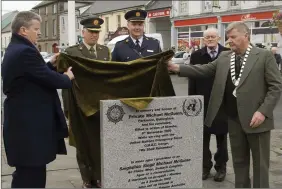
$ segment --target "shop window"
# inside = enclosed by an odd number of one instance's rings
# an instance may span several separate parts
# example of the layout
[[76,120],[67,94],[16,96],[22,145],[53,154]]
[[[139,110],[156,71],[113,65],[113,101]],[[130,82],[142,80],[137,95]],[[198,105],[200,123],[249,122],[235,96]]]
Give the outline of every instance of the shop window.
[[260,22],[255,22],[255,28],[260,27]]
[[189,32],[189,27],[179,27],[178,30],[178,32]]
[[191,29],[192,32],[197,31],[202,31],[202,27],[200,26],[192,26]]

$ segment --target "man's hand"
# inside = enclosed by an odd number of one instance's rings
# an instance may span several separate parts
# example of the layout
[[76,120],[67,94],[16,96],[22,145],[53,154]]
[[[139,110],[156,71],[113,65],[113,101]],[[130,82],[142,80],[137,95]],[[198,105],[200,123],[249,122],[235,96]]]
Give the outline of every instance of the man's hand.
[[256,128],[257,127],[264,122],[265,118],[265,116],[261,113],[257,111],[258,112],[255,112],[252,118],[250,125],[252,128]]
[[171,59],[169,62],[168,60],[168,69],[169,71],[178,73],[180,70],[179,65],[177,64],[172,63]]
[[60,53],[56,53],[55,56],[54,54],[50,60],[51,64],[55,67],[58,65],[56,65],[57,57],[58,57]]
[[72,67],[69,67],[67,71],[63,73],[66,75],[71,79],[69,80],[73,80],[74,78],[73,72],[71,71]]

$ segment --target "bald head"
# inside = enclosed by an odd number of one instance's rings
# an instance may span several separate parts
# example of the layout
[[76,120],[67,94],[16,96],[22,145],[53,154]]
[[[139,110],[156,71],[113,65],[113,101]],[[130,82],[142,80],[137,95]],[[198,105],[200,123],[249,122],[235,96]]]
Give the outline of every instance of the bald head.
[[273,54],[276,54],[278,50],[278,48],[276,47],[272,47],[271,50]]
[[218,43],[220,39],[218,30],[215,28],[208,28],[208,29],[204,31],[203,36],[204,34],[204,43],[208,48],[212,50],[213,49],[215,49],[218,45]]

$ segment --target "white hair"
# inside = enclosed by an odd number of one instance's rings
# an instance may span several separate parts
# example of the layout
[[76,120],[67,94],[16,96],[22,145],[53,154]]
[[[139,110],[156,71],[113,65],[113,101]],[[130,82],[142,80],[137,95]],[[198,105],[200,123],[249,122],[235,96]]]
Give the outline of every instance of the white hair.
[[276,47],[272,47],[271,50],[276,51],[279,49]]
[[210,32],[215,32],[218,37],[219,35],[219,33],[217,29],[212,27],[207,29],[203,32],[203,36],[208,36],[206,35]]

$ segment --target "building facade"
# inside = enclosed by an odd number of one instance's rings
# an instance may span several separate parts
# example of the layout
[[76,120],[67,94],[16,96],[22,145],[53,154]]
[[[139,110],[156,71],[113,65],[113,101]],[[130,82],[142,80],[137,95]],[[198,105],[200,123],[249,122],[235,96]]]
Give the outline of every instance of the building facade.
[[[66,9],[65,11],[61,12],[59,18],[59,23],[60,23],[59,27],[60,35],[59,44],[60,48],[64,48],[68,46],[69,39],[68,34],[68,13]],[[84,4],[78,5],[76,3],[76,18],[75,22],[76,38],[76,43],[79,43],[82,39],[82,25],[80,25],[80,21],[81,21],[80,15],[84,13],[90,6],[91,5],[82,5]]]
[[177,50],[185,50],[185,47],[198,45],[196,46],[203,47],[203,31],[209,27],[215,27],[219,30],[221,37],[221,43],[224,45],[226,41],[225,30],[229,23],[236,21],[245,21],[251,30],[251,41],[253,44],[258,43],[263,43],[267,46],[276,45],[279,37],[278,30],[277,28],[270,26],[270,22],[275,11],[281,9],[282,5],[282,1],[273,1],[269,0],[261,1],[221,1],[173,1],[171,14],[172,14],[171,18],[173,23],[171,43],[177,46]]
[[51,53],[55,53],[59,51],[58,50],[57,46],[59,45],[60,34],[59,36],[59,12],[63,10],[64,8],[64,4],[63,2],[53,1],[43,1],[31,9],[33,11],[40,15],[42,20],[41,25],[41,35],[38,41],[38,47],[39,51]]
[[12,34],[11,29],[11,23],[13,19],[19,11],[11,11],[13,12],[9,12],[3,15],[2,14],[1,21],[1,53],[2,51],[1,55],[3,55],[3,51],[4,53],[7,47],[10,42]]
[[[41,35],[38,41],[38,49],[43,52],[54,53],[59,52],[60,40],[62,36],[60,34],[60,25],[61,27],[60,19],[60,15],[67,12],[68,7],[68,3],[64,1],[43,1],[31,9],[33,11],[40,15],[42,19],[41,28]],[[89,3],[88,2],[84,3],[80,3],[79,1],[75,3],[76,9],[80,7],[89,5]],[[67,21],[66,19],[65,23],[66,25]],[[66,34],[65,32],[64,35]]]
[[101,30],[100,35],[98,43],[106,45],[113,37],[119,35],[124,34],[128,34],[127,26],[127,22],[124,17],[125,13],[130,10],[137,9],[143,9],[144,11],[146,4],[150,1],[95,1],[88,10],[87,10],[80,16],[83,18],[90,16],[94,16],[92,15],[98,16],[104,20],[104,24],[100,27],[102,27],[102,32]]
[[171,36],[172,24],[170,18],[170,13],[172,5],[172,1],[163,1],[157,0],[159,1],[150,1],[147,5],[145,10],[148,12],[146,23],[147,26],[146,33],[160,33],[162,36],[163,40],[164,50],[171,48]]

